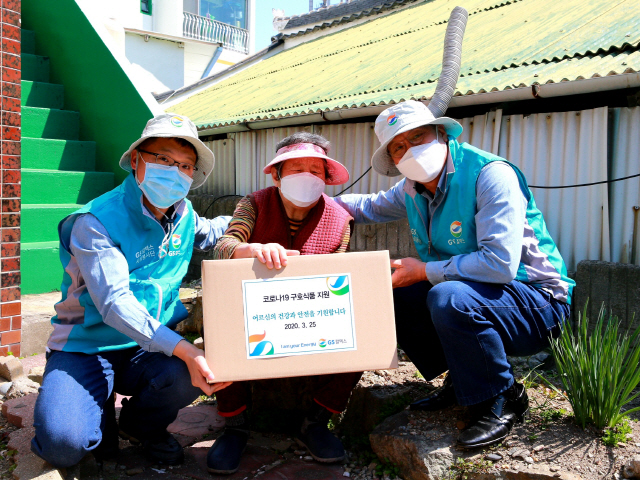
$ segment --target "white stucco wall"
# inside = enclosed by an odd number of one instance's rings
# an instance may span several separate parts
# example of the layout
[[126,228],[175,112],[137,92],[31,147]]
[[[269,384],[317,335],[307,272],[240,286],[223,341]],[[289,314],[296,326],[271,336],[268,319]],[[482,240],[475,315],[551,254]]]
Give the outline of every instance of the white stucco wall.
[[125,36],[125,46],[126,56],[131,63],[136,76],[140,79],[150,92],[160,93],[165,91],[179,88],[184,85],[185,77],[185,50],[180,43],[150,37],[145,42],[144,35],[128,33]]

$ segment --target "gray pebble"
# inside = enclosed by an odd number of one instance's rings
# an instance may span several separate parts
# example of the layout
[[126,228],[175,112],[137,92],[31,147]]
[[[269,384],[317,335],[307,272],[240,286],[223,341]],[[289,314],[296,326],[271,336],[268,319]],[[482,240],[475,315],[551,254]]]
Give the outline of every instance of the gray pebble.
[[488,460],[495,462],[502,460],[502,456],[500,454],[492,453],[490,454],[488,454],[484,457]]

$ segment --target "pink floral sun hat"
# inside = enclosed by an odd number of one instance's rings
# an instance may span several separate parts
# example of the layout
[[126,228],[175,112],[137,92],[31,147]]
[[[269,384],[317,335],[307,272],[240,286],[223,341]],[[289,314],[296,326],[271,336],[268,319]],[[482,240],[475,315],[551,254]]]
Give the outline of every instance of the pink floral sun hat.
[[323,148],[317,145],[309,143],[298,143],[283,147],[278,150],[274,159],[263,168],[263,173],[268,174],[271,172],[271,167],[277,164],[293,158],[300,158],[311,157],[326,159],[328,174],[329,174],[325,181],[325,185],[340,185],[346,183],[349,179],[349,173],[345,166],[339,162],[327,156]]

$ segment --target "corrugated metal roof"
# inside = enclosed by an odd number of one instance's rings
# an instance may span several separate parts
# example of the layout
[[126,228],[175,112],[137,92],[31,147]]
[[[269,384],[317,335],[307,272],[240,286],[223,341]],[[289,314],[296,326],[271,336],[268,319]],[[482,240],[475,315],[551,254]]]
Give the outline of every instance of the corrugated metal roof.
[[[288,21],[283,29],[290,29],[323,22],[322,27],[326,27],[338,24],[346,23],[369,16],[379,14],[383,12],[397,8],[401,6],[418,0],[356,0],[348,3],[343,3],[323,8],[317,9],[311,12],[295,16],[289,17]],[[303,32],[296,33],[307,33],[313,29],[310,29]],[[289,34],[293,36],[296,34]]]
[[513,0],[501,2],[497,0],[435,0],[420,4],[286,50],[242,71],[171,107],[172,111],[189,116],[201,129],[245,122],[364,106],[388,104],[411,98],[431,98],[441,67],[443,38],[449,13],[460,2],[470,13],[463,49],[463,61],[457,95],[509,89],[524,86],[640,71],[640,0]]

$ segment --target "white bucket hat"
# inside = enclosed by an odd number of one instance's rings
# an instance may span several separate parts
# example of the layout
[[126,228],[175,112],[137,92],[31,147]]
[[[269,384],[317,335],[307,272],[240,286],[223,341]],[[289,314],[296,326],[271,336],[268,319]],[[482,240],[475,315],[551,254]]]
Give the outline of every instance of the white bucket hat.
[[421,102],[409,100],[397,104],[384,110],[377,118],[375,124],[375,132],[381,145],[373,154],[371,164],[375,171],[382,175],[392,177],[402,175],[394,163],[387,150],[388,145],[395,136],[421,126],[430,125],[443,125],[449,137],[457,138],[463,131],[462,126],[456,121],[447,117],[436,118],[430,110]]
[[191,188],[193,190],[201,186],[212,171],[215,163],[214,154],[203,142],[199,140],[196,127],[192,121],[185,116],[169,113],[164,113],[153,118],[148,121],[140,139],[136,140],[122,156],[119,163],[120,167],[126,171],[131,171],[131,151],[135,149],[144,141],[149,138],[181,138],[192,144],[197,153],[196,167],[199,169],[194,172]]

